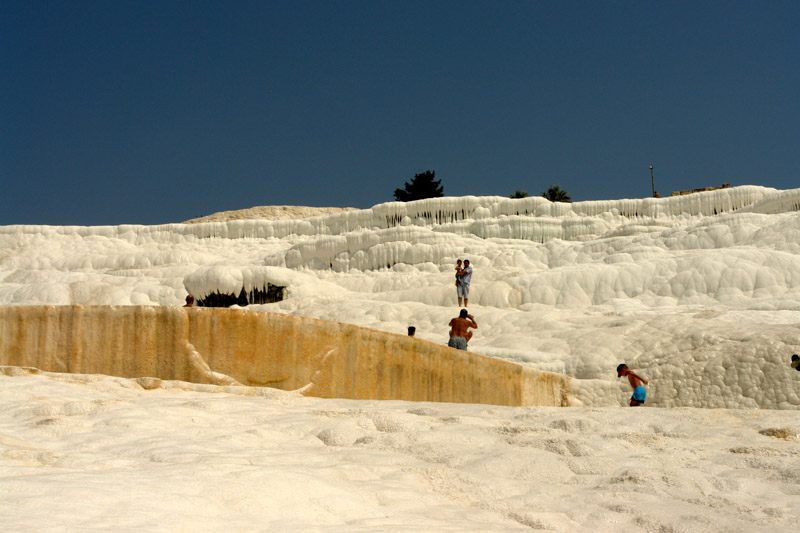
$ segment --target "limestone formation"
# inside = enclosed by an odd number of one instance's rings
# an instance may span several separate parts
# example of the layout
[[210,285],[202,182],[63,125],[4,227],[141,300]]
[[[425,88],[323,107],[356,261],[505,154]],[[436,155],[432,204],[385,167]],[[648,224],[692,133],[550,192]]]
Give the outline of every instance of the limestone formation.
[[427,341],[334,322],[238,309],[188,308],[143,306],[0,306],[0,365],[35,367],[46,371],[109,375],[129,378],[144,377],[225,385],[238,384],[299,391],[306,395],[327,398],[428,401],[506,405],[567,405],[569,379],[559,374],[537,371],[520,365],[456,350]]

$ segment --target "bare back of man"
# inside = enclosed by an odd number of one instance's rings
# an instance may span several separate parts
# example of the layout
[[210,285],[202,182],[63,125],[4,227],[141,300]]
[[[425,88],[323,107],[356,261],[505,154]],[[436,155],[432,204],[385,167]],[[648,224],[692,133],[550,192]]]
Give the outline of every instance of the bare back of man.
[[617,366],[618,377],[626,377],[634,391],[633,395],[630,400],[630,405],[631,407],[643,405],[646,397],[646,392],[643,386],[648,384],[648,381],[643,378],[628,368],[624,363]]
[[472,336],[472,332],[468,329],[473,328],[477,329],[478,326],[473,316],[468,313],[466,309],[462,309],[459,316],[452,319],[449,324],[450,328],[449,334],[450,338],[448,345],[455,348],[465,350],[468,342]]

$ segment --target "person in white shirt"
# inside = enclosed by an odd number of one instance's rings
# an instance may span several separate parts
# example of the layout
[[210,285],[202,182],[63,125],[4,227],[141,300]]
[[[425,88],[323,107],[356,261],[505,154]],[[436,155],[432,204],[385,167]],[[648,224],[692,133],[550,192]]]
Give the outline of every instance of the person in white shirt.
[[459,307],[468,307],[468,300],[471,278],[473,270],[468,259],[463,261],[463,268],[457,272],[457,289],[458,303]]

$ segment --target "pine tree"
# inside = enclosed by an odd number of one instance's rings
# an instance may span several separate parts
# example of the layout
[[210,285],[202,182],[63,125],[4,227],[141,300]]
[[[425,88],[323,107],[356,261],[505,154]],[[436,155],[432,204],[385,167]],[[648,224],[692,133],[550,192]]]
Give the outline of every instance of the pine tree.
[[394,196],[396,200],[406,202],[428,198],[443,197],[443,188],[441,185],[441,180],[435,180],[435,171],[429,170],[423,173],[416,174],[411,181],[405,183],[404,189],[395,189]]

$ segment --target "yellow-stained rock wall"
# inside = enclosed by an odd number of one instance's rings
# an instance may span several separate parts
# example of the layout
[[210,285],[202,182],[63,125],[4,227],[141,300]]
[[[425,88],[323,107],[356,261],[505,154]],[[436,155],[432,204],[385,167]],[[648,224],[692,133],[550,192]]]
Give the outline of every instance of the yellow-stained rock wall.
[[52,372],[93,373],[125,377],[150,377],[199,383],[236,384],[272,387],[285,390],[300,390],[305,395],[329,398],[430,401],[508,405],[567,405],[568,377],[534,370],[515,364],[453,349],[427,341],[339,323],[301,317],[234,309],[150,307],[13,306],[0,308],[0,365],[29,366]]

